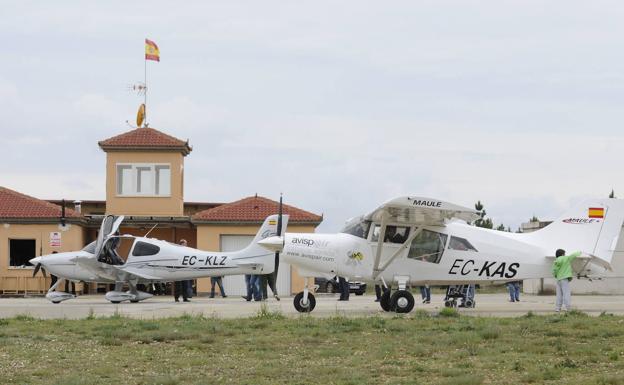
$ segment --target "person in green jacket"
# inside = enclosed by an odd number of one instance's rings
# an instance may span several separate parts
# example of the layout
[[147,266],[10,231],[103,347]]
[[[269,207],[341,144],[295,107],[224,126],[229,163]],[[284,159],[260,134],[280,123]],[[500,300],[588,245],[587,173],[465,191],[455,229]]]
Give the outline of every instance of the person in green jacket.
[[571,295],[570,282],[573,276],[572,263],[574,259],[581,255],[580,250],[569,255],[565,255],[565,251],[559,248],[556,252],[556,257],[552,269],[553,275],[557,281],[556,284],[556,312],[560,312],[563,304],[564,311],[569,311],[571,304]]

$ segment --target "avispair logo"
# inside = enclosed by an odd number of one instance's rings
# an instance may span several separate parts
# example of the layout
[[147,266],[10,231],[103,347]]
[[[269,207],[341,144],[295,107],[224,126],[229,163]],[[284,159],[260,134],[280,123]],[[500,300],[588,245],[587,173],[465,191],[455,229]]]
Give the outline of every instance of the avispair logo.
[[600,222],[600,220],[591,218],[569,218],[561,220],[563,223],[572,224],[587,224],[596,223]]
[[364,254],[358,251],[352,251],[348,253],[348,258],[351,259],[358,261],[362,261],[364,258]]
[[293,238],[292,240],[292,244],[299,244],[311,247],[314,245],[314,240],[305,238]]
[[413,205],[416,206],[435,207],[440,208],[442,203],[441,201],[437,201],[423,200],[417,199],[413,201]]

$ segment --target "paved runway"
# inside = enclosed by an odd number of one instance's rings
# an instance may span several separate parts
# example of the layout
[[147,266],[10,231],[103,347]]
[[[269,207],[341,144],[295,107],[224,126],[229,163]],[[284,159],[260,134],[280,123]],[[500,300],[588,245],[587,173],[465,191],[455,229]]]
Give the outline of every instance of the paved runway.
[[[175,303],[172,297],[154,297],[140,303],[111,304],[100,295],[86,295],[58,304],[52,304],[43,297],[29,298],[0,298],[0,318],[13,317],[17,315],[29,315],[36,318],[57,319],[77,319],[86,318],[91,313],[96,316],[110,316],[117,313],[127,317],[148,319],[180,316],[184,314],[202,314],[207,317],[230,318],[250,317],[256,315],[261,310],[261,302],[247,302],[239,297],[218,298],[198,297],[192,299],[190,303]],[[510,317],[523,315],[530,311],[539,314],[553,313],[555,296],[545,296],[523,295],[520,303],[509,303],[507,294],[476,294],[477,307],[473,309],[458,309],[462,314],[477,316],[499,316]],[[374,296],[352,296],[349,302],[337,301],[337,297],[325,294],[318,294],[316,308],[312,314],[316,317],[327,317],[339,315],[354,316],[385,314],[374,300]],[[598,315],[602,312],[624,315],[624,296],[578,295],[572,298],[574,308],[592,315]],[[272,298],[265,302],[270,311],[278,311],[289,317],[295,317],[299,315],[294,308],[291,296],[278,302]],[[432,304],[425,304],[417,303],[414,310],[423,309],[433,314],[439,312],[443,307],[443,295],[432,295]]]

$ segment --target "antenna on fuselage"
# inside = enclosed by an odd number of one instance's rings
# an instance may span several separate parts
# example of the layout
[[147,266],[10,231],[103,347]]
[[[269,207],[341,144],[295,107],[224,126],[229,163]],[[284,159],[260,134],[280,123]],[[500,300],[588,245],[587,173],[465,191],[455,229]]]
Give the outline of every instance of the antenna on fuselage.
[[142,237],[147,237],[152,231],[153,230],[158,226],[158,223],[157,223]]

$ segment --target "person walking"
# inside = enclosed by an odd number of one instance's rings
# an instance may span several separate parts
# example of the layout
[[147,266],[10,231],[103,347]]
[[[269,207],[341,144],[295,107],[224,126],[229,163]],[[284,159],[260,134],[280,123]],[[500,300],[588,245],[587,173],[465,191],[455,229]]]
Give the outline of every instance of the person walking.
[[210,298],[214,298],[215,296],[215,285],[216,283],[219,287],[221,294],[222,298],[226,298],[227,296],[225,293],[222,280],[223,276],[219,276],[215,277],[210,277],[211,283],[211,291]]
[[563,304],[563,311],[569,311],[571,308],[571,292],[570,283],[573,276],[572,263],[577,257],[581,255],[581,251],[576,251],[569,255],[565,255],[565,250],[559,248],[556,252],[556,258],[553,264],[552,273],[556,280],[556,302],[555,311],[560,313]]
[[518,302],[521,300],[519,299],[520,293],[520,281],[511,281],[513,282],[509,282],[506,284],[509,292],[510,298],[510,302]]

